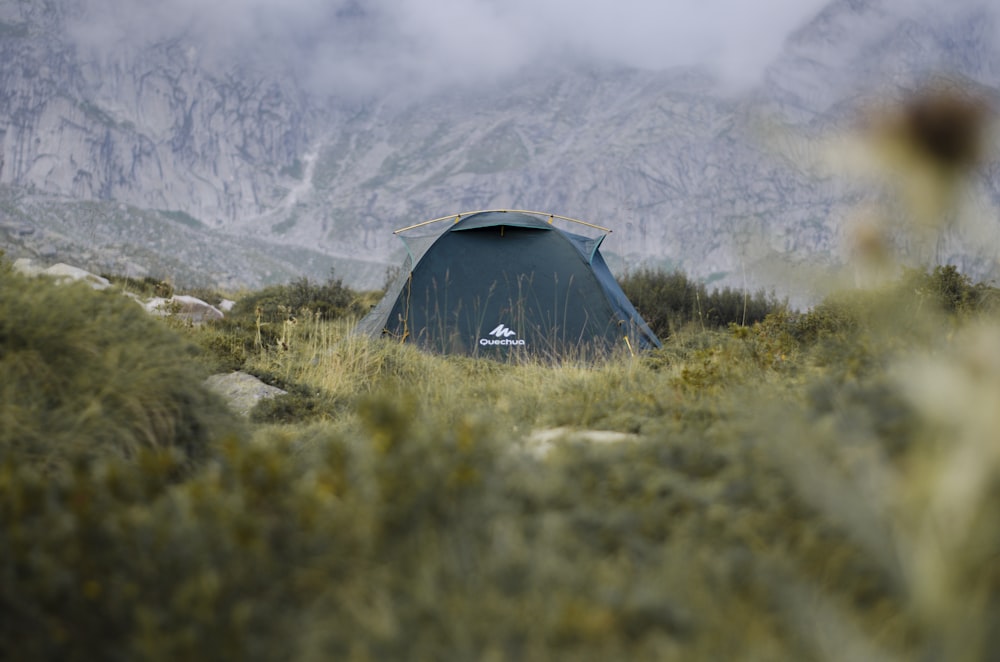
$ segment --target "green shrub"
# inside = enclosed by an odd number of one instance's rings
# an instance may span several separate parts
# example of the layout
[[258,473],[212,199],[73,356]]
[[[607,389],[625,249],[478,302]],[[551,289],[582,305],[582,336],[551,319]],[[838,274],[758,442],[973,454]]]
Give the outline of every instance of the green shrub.
[[205,372],[196,359],[195,349],[132,301],[112,291],[98,292],[82,284],[56,285],[44,278],[31,278],[0,271],[0,374],[5,375],[0,387],[0,460],[26,461],[37,464],[57,465],[76,455],[119,455],[134,458],[141,448],[177,449],[193,462],[209,455],[211,441],[233,423],[222,404],[201,385]]
[[254,328],[246,323],[235,322],[225,319],[204,323],[200,329],[189,328],[185,330],[190,338],[205,351],[204,360],[211,372],[215,373],[242,370],[249,356],[256,350],[256,337]]
[[241,297],[232,310],[231,317],[243,320],[255,320],[259,318],[264,322],[280,322],[292,317],[303,315],[305,311],[324,320],[330,320],[349,315],[359,315],[365,311],[357,293],[343,285],[342,280],[331,277],[325,284],[316,284],[303,277],[287,285],[277,285],[268,287]]
[[477,638],[494,630],[482,611],[428,621],[436,594],[456,608],[477,604],[479,578],[446,550],[451,544],[477,554],[487,551],[489,503],[484,499],[496,453],[484,429],[468,421],[447,432],[432,431],[413,406],[375,398],[364,407],[358,440],[349,440],[322,429],[301,428],[293,445],[274,433],[256,443],[224,442],[211,468],[172,485],[170,459],[140,449],[134,466],[114,457],[80,463],[49,478],[21,463],[0,464],[0,659],[111,659],[336,659],[364,650],[374,659],[462,657],[470,645],[456,640],[468,627],[478,628]]
[[782,303],[760,290],[752,294],[731,288],[715,289],[710,294],[705,285],[691,280],[680,271],[666,272],[645,268],[629,274],[619,280],[623,291],[657,335],[665,339],[688,325],[696,325],[702,329],[722,329],[732,324],[749,325],[762,320],[771,312],[783,307]]
[[961,273],[952,265],[936,266],[931,272],[915,270],[908,271],[902,279],[903,283],[916,294],[918,302],[933,306],[950,315],[968,315],[995,309],[998,298],[996,289],[983,283],[973,283],[971,278]]
[[[332,278],[322,285],[312,283],[305,277],[286,285],[275,285],[239,297],[232,310],[221,320],[213,320],[205,324],[203,329],[193,335],[195,341],[215,356],[215,367],[220,370],[239,370],[250,356],[266,350],[288,350],[289,336],[294,335],[298,342],[311,340],[310,334],[320,328],[318,323],[351,316],[359,316],[370,308],[371,293],[357,293],[344,286],[340,280]],[[210,302],[221,295],[209,291],[202,291],[203,299]]]

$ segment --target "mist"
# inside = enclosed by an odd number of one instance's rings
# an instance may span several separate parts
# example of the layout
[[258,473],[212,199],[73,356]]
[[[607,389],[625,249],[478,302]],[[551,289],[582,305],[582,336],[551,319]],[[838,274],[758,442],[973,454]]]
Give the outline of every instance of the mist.
[[215,0],[140,0],[126,5],[115,0],[81,0],[85,9],[71,30],[83,47],[125,52],[170,40],[184,40],[206,62],[222,65],[254,55],[261,61],[283,66],[318,92],[374,94],[401,87],[425,89],[496,81],[531,66],[608,65],[655,70],[698,66],[716,75],[722,84],[738,88],[754,86],[792,31],[816,15],[828,0],[765,0],[752,4],[734,0],[601,0],[582,3],[570,0]]

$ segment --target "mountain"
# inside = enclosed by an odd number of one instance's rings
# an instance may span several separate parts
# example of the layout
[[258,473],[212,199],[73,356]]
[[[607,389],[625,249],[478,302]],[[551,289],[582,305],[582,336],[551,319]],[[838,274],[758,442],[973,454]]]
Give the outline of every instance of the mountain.
[[[845,260],[844,224],[867,194],[861,187],[818,163],[831,136],[851,125],[867,102],[897,98],[936,71],[949,73],[994,95],[1000,82],[997,10],[974,3],[944,11],[917,0],[835,0],[791,36],[759,85],[749,91],[727,91],[705,70],[646,71],[612,66],[536,66],[485,84],[468,81],[428,93],[339,94],[336,89],[319,90],[289,61],[249,48],[238,58],[207,48],[204,35],[181,31],[116,47],[80,37],[89,5],[82,1],[0,0],[0,245],[11,254],[74,261],[90,269],[155,275],[189,283],[253,287],[302,275],[322,279],[331,271],[352,285],[375,288],[403,251],[391,230],[451,213],[486,208],[539,209],[614,228],[604,247],[615,270],[646,264],[680,269],[710,281],[774,286],[787,293],[775,263],[834,267]],[[997,249],[954,240],[942,256],[983,277],[993,272]],[[997,165],[990,163],[980,184],[984,217],[999,204]],[[365,19],[364,12],[354,5],[338,18]]]

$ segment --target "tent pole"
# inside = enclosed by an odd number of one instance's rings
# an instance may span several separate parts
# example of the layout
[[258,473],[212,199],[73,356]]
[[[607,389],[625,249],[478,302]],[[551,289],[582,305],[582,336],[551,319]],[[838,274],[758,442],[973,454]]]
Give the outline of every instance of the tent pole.
[[612,233],[611,229],[574,218],[543,212],[527,210],[521,210],[494,209],[490,210],[483,210],[464,212],[457,214],[453,214],[411,225],[394,231],[393,234],[397,234],[414,229],[449,219],[454,219],[455,224],[464,216],[481,213],[505,212],[529,214],[539,216],[547,216],[550,224],[557,218],[563,220],[599,230],[608,233]]
[[456,222],[463,214],[453,214],[446,216],[426,221],[395,230],[392,234],[396,234],[428,225],[452,218],[456,218]]

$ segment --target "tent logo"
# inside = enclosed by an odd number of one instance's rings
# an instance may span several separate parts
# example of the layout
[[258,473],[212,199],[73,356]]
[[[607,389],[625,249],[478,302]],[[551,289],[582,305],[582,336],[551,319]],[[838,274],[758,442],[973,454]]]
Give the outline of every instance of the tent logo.
[[523,346],[526,344],[524,339],[512,338],[510,336],[516,336],[516,333],[501,323],[488,334],[492,338],[480,338],[479,343],[481,346],[496,345],[514,345]]
[[498,338],[508,338],[512,336],[517,334],[504,325],[500,324],[493,330],[488,334]]

